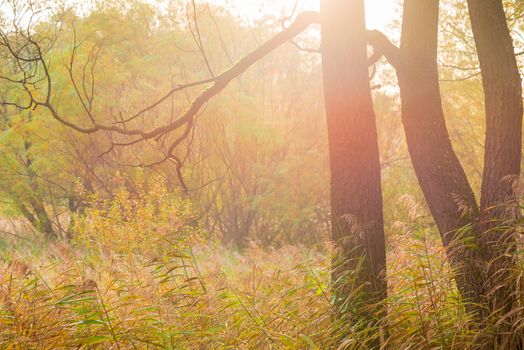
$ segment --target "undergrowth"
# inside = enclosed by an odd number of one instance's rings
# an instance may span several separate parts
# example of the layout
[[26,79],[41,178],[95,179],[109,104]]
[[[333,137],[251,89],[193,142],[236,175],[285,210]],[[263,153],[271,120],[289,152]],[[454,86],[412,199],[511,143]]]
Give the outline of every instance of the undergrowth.
[[[253,244],[241,253],[223,247],[197,226],[189,204],[172,198],[160,189],[155,196],[134,195],[123,190],[110,200],[93,198],[90,206],[77,221],[74,239],[69,243],[59,242],[47,244],[23,240],[7,240],[1,246],[4,260],[0,265],[0,348],[5,349],[357,349],[366,348],[369,334],[353,332],[350,325],[340,326],[333,315],[330,288],[330,250],[328,246],[316,249],[289,245],[276,249],[264,248]],[[397,223],[389,230],[388,278],[389,292],[386,342],[391,349],[466,349],[474,334],[468,334],[468,322],[438,237],[415,215],[409,222]]]

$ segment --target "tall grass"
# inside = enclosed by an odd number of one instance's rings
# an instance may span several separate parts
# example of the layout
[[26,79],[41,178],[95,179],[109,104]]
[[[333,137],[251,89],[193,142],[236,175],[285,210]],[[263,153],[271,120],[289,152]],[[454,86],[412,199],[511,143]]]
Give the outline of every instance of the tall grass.
[[[270,249],[253,244],[241,253],[223,247],[197,227],[189,204],[172,198],[160,189],[153,194],[134,196],[123,190],[111,200],[92,199],[91,207],[77,222],[75,238],[71,243],[45,243],[11,239],[0,246],[6,259],[0,263],[0,349],[365,349],[377,332],[361,332],[362,327],[338,323],[333,313],[330,285],[330,247],[312,248],[292,246]],[[475,334],[468,329],[468,321],[438,237],[419,215],[412,215],[411,219],[394,225],[389,232],[387,321],[388,333],[381,335],[390,349],[467,349]]]

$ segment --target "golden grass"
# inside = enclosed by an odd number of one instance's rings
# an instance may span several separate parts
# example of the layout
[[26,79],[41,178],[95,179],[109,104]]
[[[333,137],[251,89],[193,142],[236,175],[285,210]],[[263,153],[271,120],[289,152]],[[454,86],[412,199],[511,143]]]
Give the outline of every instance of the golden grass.
[[[285,247],[275,250],[253,246],[241,254],[207,244],[191,247],[176,247],[162,258],[145,256],[135,253],[125,255],[77,248],[64,244],[53,244],[46,247],[40,258],[21,256],[3,264],[0,269],[0,348],[25,349],[64,349],[68,348],[133,349],[318,349],[336,348],[332,341],[338,328],[331,314],[329,283],[329,258],[320,252],[302,247]],[[389,305],[390,343],[393,348],[463,348],[468,338],[465,325],[466,320],[446,266],[440,263],[439,249],[424,241],[403,238],[402,246],[409,242],[409,250],[402,249],[390,260],[389,287],[390,296]],[[347,348],[362,348],[366,335],[355,335],[358,340],[346,342]]]
[[[1,250],[6,259],[0,266],[0,349],[363,349],[376,331],[371,324],[368,332],[351,324],[339,324],[333,316],[330,289],[330,250],[328,246],[317,249],[293,246],[270,249],[252,245],[241,253],[223,247],[194,226],[190,207],[163,194],[134,198],[124,191],[110,201],[97,200],[78,222],[74,240],[70,243],[36,243],[28,241],[8,241]],[[468,334],[467,319],[437,235],[415,221],[394,225],[389,234],[388,271],[389,297],[387,322],[389,331],[385,339],[390,349],[466,349],[474,334]]]

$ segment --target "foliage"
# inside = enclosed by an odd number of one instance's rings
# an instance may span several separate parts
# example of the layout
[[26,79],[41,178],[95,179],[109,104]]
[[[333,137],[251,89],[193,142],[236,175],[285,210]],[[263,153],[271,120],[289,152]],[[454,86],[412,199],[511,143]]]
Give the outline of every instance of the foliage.
[[[182,144],[176,155],[184,161],[182,177],[207,229],[221,236],[224,241],[244,247],[250,239],[276,245],[293,242],[316,243],[323,241],[328,219],[325,129],[322,119],[320,69],[316,57],[307,57],[289,44],[258,64],[208,105],[198,118],[193,138]],[[89,114],[108,124],[116,123],[121,116],[132,115],[176,85],[208,78],[206,65],[193,39],[192,27],[187,27],[184,9],[173,2],[170,15],[139,2],[126,2],[115,4],[101,4],[83,16],[72,9],[57,9],[53,17],[55,23],[43,21],[36,28],[42,37],[50,36],[55,39],[46,48],[54,84],[54,100],[60,101],[58,108],[69,120],[89,125]],[[25,139],[36,139],[30,151],[46,168],[33,166],[36,177],[48,180],[37,192],[27,186],[12,186],[13,182],[25,184],[28,177],[18,170],[2,180],[0,190],[7,198],[27,203],[29,194],[37,197],[51,213],[53,224],[62,235],[67,231],[67,212],[74,214],[80,201],[74,190],[79,181],[88,194],[96,194],[104,198],[111,197],[116,188],[113,179],[116,172],[133,188],[138,168],[162,158],[162,145],[180,136],[176,133],[160,141],[120,148],[106,154],[111,142],[120,141],[107,134],[81,135],[60,125],[41,107],[33,111],[33,121],[29,122],[20,110],[5,108],[5,144],[12,148],[16,143],[9,135],[16,132],[16,124],[27,131],[15,141],[23,146]],[[223,9],[203,7],[199,9],[199,29],[205,40],[206,54],[215,73],[223,71],[257,44],[252,37],[262,40],[281,28],[267,27],[249,28]],[[175,96],[141,118],[129,123],[129,128],[158,125],[183,111],[201,87],[196,87]],[[163,174],[172,189],[183,185],[173,163],[167,162],[148,169],[148,174]],[[3,153],[7,167],[16,154],[10,151]],[[82,104],[76,93],[77,88],[85,99]],[[296,85],[303,86],[303,94],[295,91]],[[77,204],[68,207],[70,198]],[[71,80],[71,76],[77,79],[75,87]]]
[[111,251],[117,254],[127,255],[133,254],[136,250],[160,257],[172,246],[178,244],[199,244],[205,240],[202,230],[198,226],[193,207],[188,199],[174,193],[168,192],[161,179],[153,177],[147,180],[143,178],[136,181],[137,187],[132,193],[123,185],[115,190],[114,196],[108,199],[99,198],[95,195],[80,195],[87,198],[87,208],[82,214],[78,214],[74,221],[74,241],[80,246],[89,249],[96,249],[106,252]]

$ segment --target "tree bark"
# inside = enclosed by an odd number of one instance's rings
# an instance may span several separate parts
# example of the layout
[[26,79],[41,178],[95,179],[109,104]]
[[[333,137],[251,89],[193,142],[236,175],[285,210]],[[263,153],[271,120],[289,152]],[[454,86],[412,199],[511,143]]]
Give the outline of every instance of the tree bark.
[[418,179],[431,212],[437,225],[454,271],[457,285],[478,327],[493,326],[490,332],[479,331],[476,346],[487,348],[517,348],[522,346],[522,336],[512,328],[521,313],[515,312],[519,296],[516,280],[515,241],[513,226],[518,216],[516,182],[520,173],[522,115],[521,85],[512,44],[501,1],[469,0],[469,6],[481,67],[486,98],[487,129],[486,138],[485,166],[482,187],[481,207],[479,208],[464,171],[453,149],[446,126],[442,107],[438,77],[437,55],[438,25],[438,0],[405,0],[401,48],[397,49],[378,32],[367,33],[370,43],[384,54],[397,71],[402,102],[402,117],[409,150]]
[[[471,22],[480,63],[485,98],[486,118],[485,158],[481,198],[481,210],[490,211],[498,206],[516,202],[518,194],[516,190],[515,182],[520,175],[522,138],[522,119],[523,113],[521,80],[514,51],[512,40],[503,8],[502,1],[498,0],[468,0]],[[514,212],[510,212],[510,217],[514,217]]]
[[519,286],[518,265],[516,261],[516,237],[515,225],[520,215],[518,199],[518,186],[521,169],[522,125],[523,109],[521,80],[515,56],[514,48],[501,0],[468,0],[469,12],[480,65],[485,97],[486,131],[483,178],[481,193],[481,219],[479,226],[483,232],[481,238],[481,247],[486,270],[485,290],[487,307],[483,318],[492,320],[497,326],[490,332],[495,335],[487,347],[500,346],[507,348],[522,348],[523,340],[523,332],[515,328],[515,321],[522,317],[522,312],[515,312],[520,308],[519,301],[522,296]]
[[402,104],[402,118],[409,151],[416,174],[428,205],[439,231],[455,275],[455,279],[462,296],[468,303],[467,311],[476,311],[473,304],[478,304],[481,287],[479,278],[480,270],[475,248],[476,236],[473,226],[479,211],[475,196],[452,145],[445,121],[439,84],[437,59],[439,2],[434,0],[405,0],[400,53],[397,69]]
[[52,240],[56,240],[58,237],[58,235],[53,227],[52,222],[47,211],[43,202],[39,197],[35,196],[30,202],[31,207],[34,213],[37,220],[37,224],[36,229],[44,234],[47,239]]
[[[364,4],[364,0],[321,0],[321,6],[323,79],[328,130],[331,176],[331,193],[332,237],[338,250],[334,263],[332,278],[340,317],[353,321],[361,321],[368,325],[376,321],[372,315],[373,306],[383,301],[387,295],[385,275],[386,267],[380,168],[377,134],[368,73]],[[380,345],[380,339],[376,339],[369,347],[377,349]],[[350,285],[361,287],[357,294]]]

